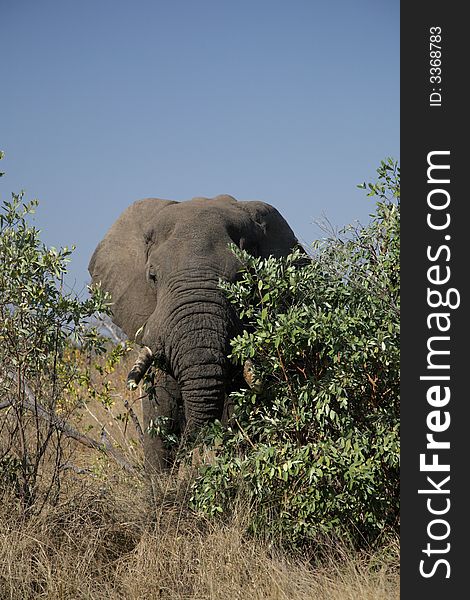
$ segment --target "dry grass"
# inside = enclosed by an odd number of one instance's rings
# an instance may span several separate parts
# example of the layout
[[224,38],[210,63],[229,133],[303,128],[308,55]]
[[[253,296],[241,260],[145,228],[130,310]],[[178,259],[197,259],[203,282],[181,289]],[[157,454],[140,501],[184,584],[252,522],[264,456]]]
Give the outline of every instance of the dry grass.
[[90,481],[79,483],[75,474],[69,478],[63,503],[27,520],[22,518],[13,499],[4,499],[0,520],[0,599],[5,600],[54,599],[135,600],[156,598],[194,600],[210,599],[369,600],[399,599],[398,542],[376,555],[359,554],[337,546],[315,566],[305,558],[295,558],[248,537],[244,525],[244,511],[238,510],[229,523],[212,524],[193,515],[183,508],[183,498],[187,492],[187,481],[168,476],[157,481],[157,504],[151,504],[145,486],[135,480],[116,474],[106,482]]
[[[93,450],[78,445],[70,460],[82,474],[70,469],[64,472],[61,499],[57,506],[45,508],[39,515],[24,519],[15,498],[0,495],[0,600],[151,600],[155,599],[214,600],[248,599],[285,600],[394,600],[399,598],[398,540],[373,555],[361,554],[337,543],[318,560],[290,555],[246,535],[246,508],[237,509],[229,522],[212,523],[189,512],[186,506],[190,473],[181,472],[155,478],[152,495],[147,484],[133,476],[125,475],[115,463],[107,461]],[[116,405],[106,410],[97,402],[90,402],[89,409],[74,424],[82,430],[93,425],[92,436],[104,425],[113,443],[117,444],[131,461],[141,460],[141,449],[133,443],[137,433],[131,424],[115,418],[123,409],[124,397],[131,404],[136,398],[116,393]],[[116,390],[121,390],[132,355],[111,376]],[[139,406],[133,405],[139,417]]]

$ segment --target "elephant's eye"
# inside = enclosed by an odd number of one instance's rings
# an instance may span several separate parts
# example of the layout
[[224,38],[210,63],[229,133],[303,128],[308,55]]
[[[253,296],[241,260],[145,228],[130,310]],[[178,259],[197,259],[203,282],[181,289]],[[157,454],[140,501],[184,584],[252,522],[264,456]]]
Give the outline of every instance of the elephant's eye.
[[158,273],[156,268],[152,265],[151,264],[148,270],[148,278],[149,282],[153,285],[156,284],[158,276]]

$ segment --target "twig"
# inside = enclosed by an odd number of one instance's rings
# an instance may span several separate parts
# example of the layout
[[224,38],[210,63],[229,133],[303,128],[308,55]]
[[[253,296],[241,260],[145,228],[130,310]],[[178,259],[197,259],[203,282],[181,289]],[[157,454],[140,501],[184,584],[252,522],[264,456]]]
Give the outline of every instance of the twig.
[[82,474],[89,475],[96,478],[96,474],[91,470],[86,468],[82,468],[75,465],[69,462],[60,465],[59,470],[71,470],[76,473],[78,474]]
[[130,417],[133,423],[140,441],[143,445],[144,441],[144,436],[142,428],[137,416],[130,405],[128,400],[124,398],[123,401],[125,407],[128,411]]
[[[46,421],[55,427],[68,437],[87,447],[103,452],[108,456],[113,459],[128,472],[137,473],[137,468],[128,461],[119,451],[114,448],[105,433],[105,443],[96,440],[86,435],[81,433],[70,425],[66,420],[53,413],[48,411],[36,401],[34,396],[29,388],[25,384],[24,389],[25,395],[23,399],[20,403],[20,407],[32,412],[38,417]],[[12,406],[18,406],[18,402],[8,399],[0,403],[0,410]]]

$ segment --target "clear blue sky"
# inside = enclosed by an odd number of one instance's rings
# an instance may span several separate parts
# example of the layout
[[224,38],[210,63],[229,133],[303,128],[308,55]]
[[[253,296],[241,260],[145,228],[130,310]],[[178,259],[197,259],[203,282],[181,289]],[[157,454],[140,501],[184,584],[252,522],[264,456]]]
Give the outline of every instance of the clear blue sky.
[[0,81],[0,148],[7,153],[0,167],[7,175],[0,180],[0,198],[7,199],[12,191],[25,190],[27,199],[37,198],[40,203],[35,221],[49,246],[77,245],[71,264],[69,282],[79,294],[88,281],[87,264],[93,249],[120,212],[136,199],[153,196],[178,200],[228,193],[241,200],[256,199],[274,204],[288,221],[301,241],[307,244],[323,234],[313,221],[325,216],[337,227],[356,220],[365,224],[374,205],[355,184],[373,178],[380,160],[390,155],[399,159],[399,0],[230,0],[0,0],[0,38],[2,42]]

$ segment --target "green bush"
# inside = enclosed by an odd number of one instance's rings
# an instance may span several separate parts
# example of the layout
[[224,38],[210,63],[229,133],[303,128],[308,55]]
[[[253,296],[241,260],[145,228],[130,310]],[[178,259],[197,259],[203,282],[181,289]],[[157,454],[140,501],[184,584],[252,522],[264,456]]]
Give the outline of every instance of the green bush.
[[102,340],[88,324],[89,319],[98,311],[107,311],[107,298],[98,288],[90,299],[82,301],[72,293],[65,291],[63,280],[71,250],[48,248],[40,241],[40,232],[28,221],[38,202],[24,203],[22,194],[12,194],[12,200],[2,202],[0,209],[0,482],[0,492],[13,489],[25,508],[30,509],[40,496],[44,502],[60,490],[60,476],[64,461],[62,439],[64,420],[68,413],[64,392],[77,373],[77,365],[66,358],[64,351],[70,343],[99,348]]
[[360,185],[377,198],[375,211],[368,226],[348,228],[315,244],[311,260],[307,261],[298,250],[286,259],[256,259],[239,250],[234,251],[245,267],[239,282],[223,285],[231,301],[250,327],[232,342],[233,360],[242,365],[249,357],[263,386],[261,394],[246,389],[233,395],[234,415],[228,428],[217,423],[208,429],[204,443],[215,450],[215,460],[203,466],[193,486],[192,507],[212,515],[230,510],[234,498],[241,495],[252,505],[251,530],[298,546],[324,535],[347,535],[359,544],[373,543],[383,531],[398,527],[399,471],[399,167],[390,159],[381,163],[376,183]]

